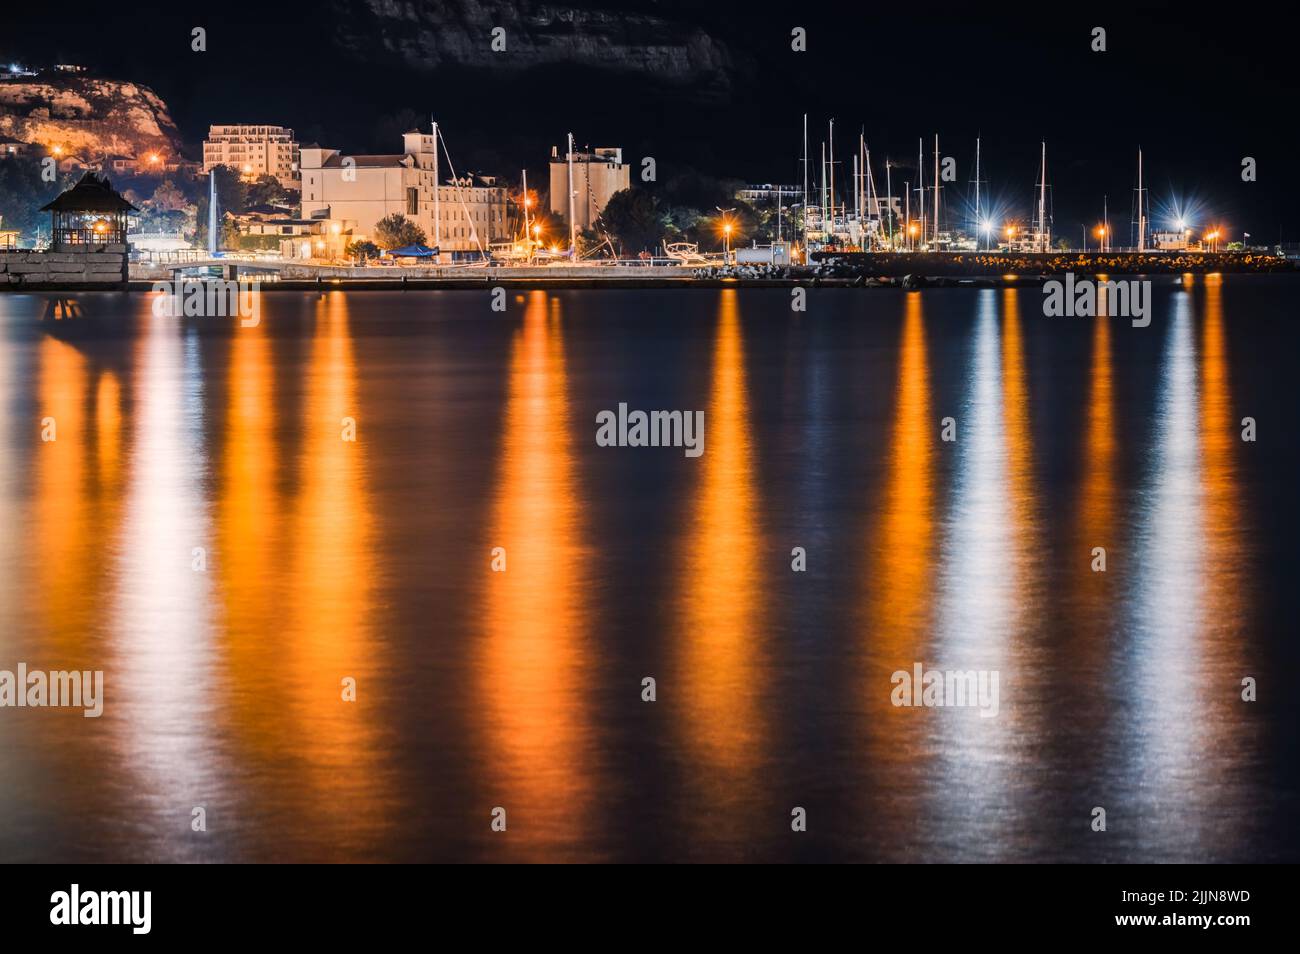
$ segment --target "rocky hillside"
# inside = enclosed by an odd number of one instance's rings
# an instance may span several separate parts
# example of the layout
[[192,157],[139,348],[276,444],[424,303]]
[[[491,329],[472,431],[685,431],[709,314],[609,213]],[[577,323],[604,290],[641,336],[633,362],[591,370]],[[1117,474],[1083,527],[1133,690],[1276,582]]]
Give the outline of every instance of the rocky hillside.
[[180,152],[181,136],[163,101],[151,89],[137,84],[73,76],[60,77],[44,75],[26,80],[0,80],[0,134],[24,141],[63,146],[73,154],[89,157],[108,153],[134,156],[157,148],[173,154]]
[[[731,52],[701,27],[657,12],[655,4],[618,0],[590,3],[583,9],[535,0],[333,0],[332,9],[337,27],[335,43],[353,58],[364,62],[395,61],[415,70],[432,71],[451,65],[517,72],[534,67],[561,64],[635,74],[664,83],[729,85],[736,66]],[[506,51],[491,50],[492,30],[498,26],[506,31]]]

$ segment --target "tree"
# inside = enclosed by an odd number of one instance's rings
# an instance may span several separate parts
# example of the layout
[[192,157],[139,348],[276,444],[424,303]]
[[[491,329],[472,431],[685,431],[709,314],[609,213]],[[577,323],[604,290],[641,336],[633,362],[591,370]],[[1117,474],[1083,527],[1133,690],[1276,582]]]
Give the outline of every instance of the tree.
[[394,213],[378,221],[374,229],[374,239],[378,247],[387,250],[415,244],[424,244],[427,239],[424,230],[401,214]]
[[39,159],[15,156],[0,159],[0,212],[3,216],[4,228],[19,230],[24,241],[37,241],[42,234],[48,236],[50,219],[49,213],[39,212],[40,207],[74,184],[74,176],[59,175],[56,182],[46,182],[42,174],[42,167]]
[[609,247],[606,243],[606,238],[592,229],[581,229],[576,232],[577,255],[581,258],[602,258],[611,257]]
[[160,183],[154,191],[150,199],[146,200],[148,205],[156,212],[167,212],[184,210],[188,202],[184,194],[170,178]]
[[345,256],[364,261],[379,257],[381,250],[375,243],[365,240],[355,240],[347,243],[345,247]]
[[263,205],[270,205],[284,201],[286,194],[285,190],[278,180],[273,176],[263,174],[246,186],[246,199],[247,207]]
[[623,254],[651,251],[658,246],[666,231],[665,216],[660,212],[658,199],[647,191],[628,188],[615,193],[609,199],[597,220],[598,228],[609,234],[622,248]]

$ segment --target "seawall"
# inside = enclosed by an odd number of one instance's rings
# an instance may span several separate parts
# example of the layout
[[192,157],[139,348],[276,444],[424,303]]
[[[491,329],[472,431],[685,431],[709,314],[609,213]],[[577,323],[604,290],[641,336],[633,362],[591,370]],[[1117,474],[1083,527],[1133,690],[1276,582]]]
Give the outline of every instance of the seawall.
[[82,289],[123,288],[127,280],[127,251],[125,245],[97,245],[80,247],[63,246],[50,251],[22,250],[0,250],[0,290]]
[[1297,270],[1297,264],[1281,257],[1255,252],[1080,252],[1013,253],[983,252],[891,253],[835,252],[812,252],[813,264],[823,266],[824,273],[874,277],[900,277],[906,275],[934,277],[979,277],[1055,275],[1070,272],[1077,274],[1166,274],[1226,272],[1242,273],[1292,272]]

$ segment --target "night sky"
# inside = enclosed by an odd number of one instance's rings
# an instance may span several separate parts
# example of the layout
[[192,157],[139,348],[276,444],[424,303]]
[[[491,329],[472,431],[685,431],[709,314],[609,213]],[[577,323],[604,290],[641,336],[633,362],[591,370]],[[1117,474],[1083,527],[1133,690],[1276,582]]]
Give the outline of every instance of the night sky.
[[[8,5],[1,15],[0,57],[33,62],[68,61],[86,64],[105,76],[148,84],[165,99],[191,147],[201,141],[209,123],[266,122],[292,126],[300,138],[355,151],[392,151],[392,119],[404,110],[437,115],[462,168],[516,177],[522,165],[540,174],[550,149],[572,128],[580,144],[624,146],[627,157],[655,156],[661,181],[687,164],[712,175],[755,181],[799,181],[801,113],[809,112],[814,152],[832,115],[843,151],[863,126],[877,167],[886,154],[897,164],[914,162],[918,137],[939,134],[942,153],[956,157],[962,193],[971,177],[975,136],[980,133],[994,204],[1023,218],[1030,213],[1040,139],[1046,139],[1056,232],[1078,242],[1081,223],[1096,224],[1107,193],[1115,232],[1123,237],[1132,206],[1137,145],[1144,147],[1156,227],[1164,224],[1159,211],[1177,197],[1197,224],[1221,223],[1234,238],[1244,229],[1258,242],[1300,239],[1300,205],[1294,188],[1296,52],[1282,7],[1241,6],[1203,15],[1167,4],[1065,5],[823,3],[766,7],[750,3],[603,0],[594,7],[654,12],[704,30],[733,53],[737,66],[729,89],[668,87],[640,75],[548,68],[522,78],[490,67],[419,73],[374,57],[366,63],[337,52],[335,17],[351,0],[272,4],[235,1],[211,8],[169,3],[98,4]],[[208,28],[208,53],[191,53],[188,33],[195,24]],[[809,53],[790,52],[790,28],[808,29]],[[1090,51],[1092,27],[1107,28],[1108,52]],[[1244,156],[1258,160],[1258,182],[1240,181]]]

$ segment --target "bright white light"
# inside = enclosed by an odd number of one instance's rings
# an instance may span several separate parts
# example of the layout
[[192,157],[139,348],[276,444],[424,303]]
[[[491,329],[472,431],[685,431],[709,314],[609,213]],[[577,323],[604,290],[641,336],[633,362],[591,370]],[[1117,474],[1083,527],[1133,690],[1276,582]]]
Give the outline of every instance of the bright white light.
[[993,224],[988,220],[986,219],[981,221],[980,226],[981,231],[987,234],[993,232]]

